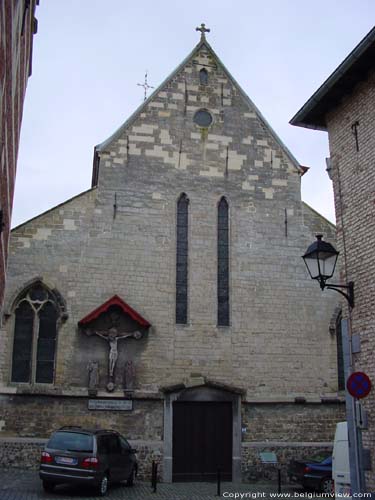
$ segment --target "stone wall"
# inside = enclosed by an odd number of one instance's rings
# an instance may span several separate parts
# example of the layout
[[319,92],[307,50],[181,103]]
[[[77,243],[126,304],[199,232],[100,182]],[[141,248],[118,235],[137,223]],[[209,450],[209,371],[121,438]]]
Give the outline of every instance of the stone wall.
[[272,404],[264,405],[244,404],[242,408],[242,426],[245,430],[243,433],[243,441],[247,443],[253,442],[282,441],[295,442],[293,443],[304,442],[333,442],[336,425],[337,422],[345,420],[345,405],[343,400],[341,403],[333,404]]
[[[100,158],[97,187],[14,229],[12,234],[9,283],[6,301],[7,320],[0,334],[3,349],[0,367],[0,385],[10,386],[15,297],[35,277],[60,293],[65,300],[68,317],[58,332],[57,359],[53,392],[87,387],[87,362],[97,360],[105,378],[108,348],[102,340],[85,336],[76,325],[80,320],[116,293],[153,326],[132,352],[132,341],[119,342],[118,368],[131,356],[136,368],[136,390],[157,394],[161,386],[176,384],[198,374],[220,383],[241,387],[252,397],[276,399],[299,397],[316,398],[337,393],[336,341],[329,333],[329,324],[338,299],[333,293],[324,295],[308,276],[301,257],[318,230],[334,241],[334,226],[300,201],[300,168],[255,107],[207,48],[202,46],[112,139],[96,150]],[[175,324],[176,252],[176,202],[183,191],[189,197],[188,322],[184,325]],[[217,326],[217,204],[223,195],[229,201],[229,224],[230,326]],[[194,123],[194,114],[204,106],[214,117],[212,126],[205,131]],[[210,61],[208,86],[199,85],[199,70]]]
[[255,482],[265,480],[272,480],[277,481],[278,475],[278,470],[277,466],[262,463],[260,454],[264,452],[274,452],[278,461],[278,465],[281,470],[281,478],[282,484],[288,483],[289,479],[287,473],[288,465],[291,460],[302,460],[319,456],[327,456],[332,453],[333,443],[327,443],[290,443],[270,442],[268,443],[243,443],[242,450],[242,477],[244,482]]
[[[375,181],[374,161],[375,141],[374,127],[375,105],[375,71],[371,71],[353,90],[327,118],[337,221],[338,248],[346,257],[340,261],[342,282],[355,281],[355,306],[351,313],[352,334],[360,335],[361,345],[361,352],[354,356],[353,370],[366,372],[374,383],[375,319],[374,314],[375,292],[375,260],[373,255],[375,226],[375,207],[374,203]],[[375,397],[373,391],[364,401],[369,417],[369,429],[363,432],[363,446],[371,450],[372,470],[366,474],[368,491],[375,491]],[[352,126],[357,121],[358,152]],[[343,303],[344,318],[348,317],[347,304]]]
[[[0,438],[0,467],[7,468],[16,468],[38,470],[39,466],[41,453],[48,439],[28,438],[14,438]],[[141,480],[151,480],[152,462],[158,463],[158,475],[159,481],[162,476],[162,442],[155,441],[131,440],[130,443],[137,451],[138,469],[138,474],[137,478]]]
[[[296,398],[319,404],[316,411],[327,414],[321,399],[337,397],[336,340],[329,329],[338,299],[333,293],[324,295],[309,278],[301,256],[319,231],[333,242],[335,227],[301,201],[300,182],[303,170],[208,46],[200,44],[171,76],[112,137],[96,148],[93,188],[14,229],[10,248],[9,273],[4,325],[0,332],[0,387],[4,413],[1,418],[3,431],[14,435],[46,437],[55,427],[72,424],[113,427],[132,439],[162,442],[163,408],[161,388],[204,384],[207,379],[215,386],[234,387],[248,404],[275,403],[275,418],[265,409],[245,410],[247,426],[256,425],[256,439],[268,439],[267,429],[277,440],[315,440],[316,429],[309,428],[308,437],[296,434],[295,425],[308,423],[305,409],[300,419],[298,405],[282,409],[277,404],[294,402]],[[99,397],[109,397],[105,391],[109,346],[102,339],[85,336],[77,323],[114,295],[118,295],[152,325],[145,336],[134,346],[135,339],[119,341],[115,397],[124,397],[120,371],[129,358],[136,368],[133,413],[87,412],[87,362],[98,361],[100,369]],[[52,384],[13,383],[11,377],[15,309],[20,292],[37,280],[50,290],[57,290],[66,304],[63,321],[59,322],[54,379]],[[175,307],[176,285],[176,204],[182,192],[189,198],[188,251],[188,319],[185,325],[176,324]],[[229,204],[229,259],[230,325],[217,326],[218,201],[224,196]],[[204,109],[212,113],[211,127],[200,127],[194,122],[195,112]],[[199,70],[208,68],[208,85],[199,84]]]
[[[61,398],[14,395],[1,397],[2,414],[0,418],[3,423],[7,422],[0,435],[0,466],[37,468],[41,449],[52,431],[64,425],[78,425],[92,427],[112,428],[124,434],[138,451],[139,477],[148,480],[151,473],[152,461],[159,463],[159,477],[163,478],[163,402],[159,400],[145,401],[134,401],[134,410],[130,412],[87,411],[87,398]],[[242,477],[246,482],[275,477],[272,468],[264,468],[260,462],[259,453],[263,451],[275,451],[285,476],[287,465],[290,460],[308,457],[331,450],[336,423],[344,419],[344,404],[283,404],[243,404],[242,409]],[[38,415],[38,419],[30,419],[30,414]]]
[[82,427],[115,429],[129,439],[138,440],[161,440],[163,429],[163,401],[141,400],[133,400],[133,411],[116,411],[88,410],[88,398],[75,398],[29,395],[1,395],[1,401],[0,420],[2,424],[1,435],[10,436],[38,437],[45,438],[54,430],[65,425],[78,425]]

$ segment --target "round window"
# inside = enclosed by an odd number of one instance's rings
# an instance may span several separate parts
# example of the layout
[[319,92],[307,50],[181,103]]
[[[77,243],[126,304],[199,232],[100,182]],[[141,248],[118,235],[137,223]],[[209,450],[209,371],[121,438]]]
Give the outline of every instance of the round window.
[[209,127],[211,124],[213,120],[212,115],[206,110],[201,110],[197,111],[194,116],[194,121],[198,126],[203,127]]

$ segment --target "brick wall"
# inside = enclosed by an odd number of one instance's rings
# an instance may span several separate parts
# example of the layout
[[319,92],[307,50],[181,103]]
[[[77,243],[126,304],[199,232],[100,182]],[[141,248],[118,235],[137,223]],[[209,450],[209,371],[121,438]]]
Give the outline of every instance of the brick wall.
[[[374,167],[375,135],[374,130],[375,102],[375,74],[373,70],[364,81],[356,86],[352,93],[343,100],[338,108],[328,115],[327,119],[332,167],[337,225],[337,238],[338,248],[342,252],[341,263],[342,281],[355,281],[355,307],[351,313],[352,323],[352,333],[360,335],[361,341],[361,353],[354,356],[355,363],[354,370],[366,372],[374,383],[375,320],[374,315],[375,293],[375,263],[374,254],[375,216],[375,174]],[[369,429],[363,433],[364,447],[371,449],[373,469],[375,465],[375,399],[373,391],[364,401],[369,417]],[[373,471],[367,474],[367,486],[370,492],[375,490],[375,477]],[[358,121],[358,152],[352,125]],[[344,303],[345,317],[348,317],[347,307]]]
[[36,31],[36,23],[34,16],[37,0],[28,1],[22,0],[5,0],[0,3],[0,208],[3,212],[4,227],[0,235],[0,312],[2,308],[8,252],[8,246],[16,170],[16,166],[23,107],[23,103],[25,95],[27,80],[31,73],[31,66],[32,44],[33,35]]

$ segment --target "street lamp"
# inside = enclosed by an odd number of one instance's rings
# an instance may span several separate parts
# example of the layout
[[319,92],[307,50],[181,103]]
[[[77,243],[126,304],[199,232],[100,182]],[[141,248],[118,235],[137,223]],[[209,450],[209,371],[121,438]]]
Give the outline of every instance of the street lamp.
[[[339,285],[327,284],[326,281],[332,277],[334,273],[339,252],[329,243],[322,240],[322,234],[317,234],[316,236],[317,240],[310,245],[305,253],[302,257],[305,263],[311,278],[318,281],[322,290],[325,288],[335,290],[346,298],[351,308],[354,308],[354,283],[350,282],[346,285]],[[347,289],[347,294],[342,290]]]

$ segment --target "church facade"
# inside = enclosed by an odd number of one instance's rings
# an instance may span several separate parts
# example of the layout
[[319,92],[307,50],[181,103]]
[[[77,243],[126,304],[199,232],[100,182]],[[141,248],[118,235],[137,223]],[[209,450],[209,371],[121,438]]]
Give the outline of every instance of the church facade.
[[215,54],[202,33],[201,40],[192,52],[146,101],[108,140],[95,147],[92,188],[12,230],[4,322],[1,332],[0,396],[2,401],[0,437],[47,437],[52,430],[62,425],[99,426],[123,431],[139,451],[146,476],[151,460],[158,460],[164,481],[211,479],[219,467],[225,480],[254,477],[260,451],[275,451],[281,463],[331,446],[336,422],[343,419],[344,408],[338,382],[336,319],[338,315],[336,296],[322,293],[308,277],[301,256],[318,232],[334,242],[335,227],[301,201],[300,184],[306,169],[300,166]]

